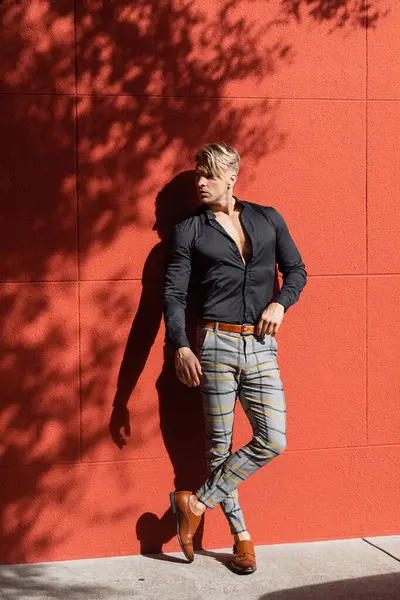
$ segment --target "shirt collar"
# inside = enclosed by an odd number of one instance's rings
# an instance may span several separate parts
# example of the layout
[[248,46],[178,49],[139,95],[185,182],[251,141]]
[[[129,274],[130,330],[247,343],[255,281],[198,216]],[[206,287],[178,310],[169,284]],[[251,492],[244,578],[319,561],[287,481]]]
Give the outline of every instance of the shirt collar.
[[[208,205],[204,205],[203,210],[208,219],[209,220],[214,219],[215,221],[216,217],[215,214],[211,209],[206,206]],[[245,208],[245,205],[237,196],[233,195],[238,204],[242,206],[242,210],[246,209]]]

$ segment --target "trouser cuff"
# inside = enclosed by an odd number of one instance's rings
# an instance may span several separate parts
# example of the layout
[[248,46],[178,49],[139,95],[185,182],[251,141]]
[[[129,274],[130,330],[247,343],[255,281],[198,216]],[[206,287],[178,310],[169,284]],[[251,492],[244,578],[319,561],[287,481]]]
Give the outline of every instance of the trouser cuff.
[[211,509],[216,508],[214,507],[218,505],[212,501],[208,498],[208,499],[203,498],[199,493],[195,492],[195,495],[199,501],[200,501],[204,504],[209,508]]
[[231,526],[231,531],[232,535],[234,535],[242,532],[247,531],[247,527],[238,529],[233,527],[233,529]]

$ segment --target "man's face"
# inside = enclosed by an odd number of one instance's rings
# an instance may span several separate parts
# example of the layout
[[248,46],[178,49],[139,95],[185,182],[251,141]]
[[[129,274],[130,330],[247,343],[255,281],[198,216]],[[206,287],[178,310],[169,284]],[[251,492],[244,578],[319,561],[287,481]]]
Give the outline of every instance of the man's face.
[[198,197],[201,203],[206,204],[211,204],[220,201],[225,195],[228,189],[228,185],[232,186],[235,180],[235,176],[232,171],[226,170],[221,177],[215,177],[201,165],[196,168],[195,179]]

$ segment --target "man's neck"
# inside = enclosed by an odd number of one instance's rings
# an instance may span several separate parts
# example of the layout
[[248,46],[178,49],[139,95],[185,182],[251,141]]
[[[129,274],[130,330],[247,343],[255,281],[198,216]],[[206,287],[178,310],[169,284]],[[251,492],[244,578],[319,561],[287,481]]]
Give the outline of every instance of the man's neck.
[[209,208],[215,213],[224,213],[230,217],[236,210],[240,210],[241,207],[237,201],[237,196],[236,198],[231,191],[228,197],[225,195],[224,199],[221,201],[212,205],[208,205],[208,209]]

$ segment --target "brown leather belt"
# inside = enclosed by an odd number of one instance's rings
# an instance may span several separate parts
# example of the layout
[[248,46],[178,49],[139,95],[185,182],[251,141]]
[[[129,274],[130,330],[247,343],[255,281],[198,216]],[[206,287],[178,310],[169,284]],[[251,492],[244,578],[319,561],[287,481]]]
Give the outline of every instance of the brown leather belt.
[[228,323],[218,322],[218,326],[216,327],[217,323],[213,321],[210,322],[202,319],[200,319],[198,323],[202,326],[229,332],[253,334],[254,332],[254,325],[248,325],[232,324]]

